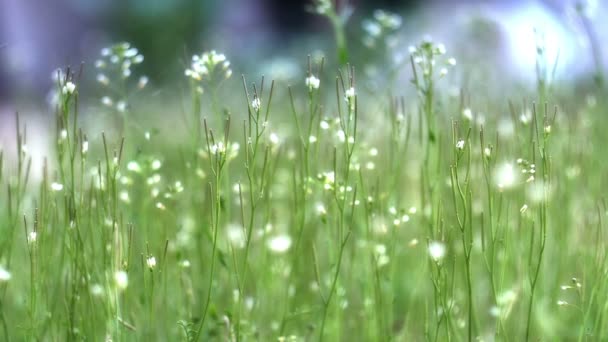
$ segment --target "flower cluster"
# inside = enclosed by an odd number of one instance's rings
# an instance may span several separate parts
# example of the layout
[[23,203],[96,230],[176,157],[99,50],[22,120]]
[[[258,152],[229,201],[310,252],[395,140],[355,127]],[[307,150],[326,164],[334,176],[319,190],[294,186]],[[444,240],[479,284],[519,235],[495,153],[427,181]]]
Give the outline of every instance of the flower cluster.
[[230,63],[224,54],[219,54],[214,50],[198,55],[193,55],[190,67],[185,70],[184,74],[198,84],[196,88],[197,92],[202,93],[203,89],[200,83],[206,79],[211,80],[219,75],[222,78],[227,79],[231,77],[232,71],[230,68]]
[[308,76],[305,80],[305,83],[309,90],[310,91],[315,90],[313,89],[318,89],[320,85],[320,80],[315,76],[311,74],[312,75]]
[[438,73],[440,77],[445,77],[448,73],[448,68],[456,66],[456,59],[452,57],[446,58],[444,57],[447,51],[445,45],[441,43],[434,43],[430,40],[424,40],[418,47],[411,46],[409,49],[410,54],[414,63],[421,69],[422,73],[425,78],[433,76],[433,70],[437,69],[436,63],[437,58],[441,57],[445,58],[443,66],[439,66],[439,70]]
[[363,43],[370,48],[376,47],[379,42],[384,39],[387,45],[391,45],[390,42],[395,40],[393,36],[395,32],[402,26],[402,20],[401,16],[381,10],[375,10],[372,19],[364,20],[362,24],[365,34],[363,39]]
[[[134,66],[142,63],[144,59],[143,55],[134,47],[130,43],[124,42],[113,45],[110,47],[106,47],[101,50],[101,57],[95,63],[95,67],[98,72],[96,78],[97,82],[108,89],[111,94],[101,97],[101,103],[105,106],[112,107],[119,112],[126,112],[128,108],[126,88],[126,84],[132,76],[132,69]],[[147,76],[141,76],[137,81],[137,89],[141,90],[146,86],[149,80]]]

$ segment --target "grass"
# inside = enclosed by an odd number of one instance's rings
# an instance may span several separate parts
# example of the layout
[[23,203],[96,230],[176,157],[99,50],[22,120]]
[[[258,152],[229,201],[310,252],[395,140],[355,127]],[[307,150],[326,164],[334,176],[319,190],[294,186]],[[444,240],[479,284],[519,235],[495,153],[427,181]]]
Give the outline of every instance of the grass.
[[[401,67],[409,75],[414,96],[389,95],[407,86],[394,80],[387,91],[370,91],[352,66],[331,67],[339,72],[325,71],[324,61],[308,59],[308,71],[300,83],[289,86],[265,80],[236,82],[225,56],[214,52],[196,56],[186,73],[189,84],[185,104],[166,103],[155,111],[141,101],[154,101],[154,97],[134,91],[145,86],[147,78],[131,84],[131,68],[143,61],[128,43],[104,50],[96,68],[104,95],[104,114],[116,123],[85,132],[92,115],[79,113],[82,71],[65,70],[57,75],[56,129],[39,178],[34,177],[27,124],[17,116],[15,151],[0,151],[0,339],[7,341],[32,340],[281,340],[286,341],[347,340],[382,341],[563,340],[594,341],[606,339],[607,263],[605,220],[606,161],[603,155],[606,104],[599,87],[582,98],[567,85],[551,84],[553,66],[539,56],[536,92],[522,92],[522,98],[536,98],[519,104],[499,94],[482,99],[465,87],[456,98],[444,90],[452,70],[458,69],[440,44],[424,41],[411,51],[410,63]],[[339,61],[347,56],[344,40],[338,48]],[[485,106],[497,114],[483,116],[478,108]],[[333,24],[339,26],[337,13],[332,10]]]

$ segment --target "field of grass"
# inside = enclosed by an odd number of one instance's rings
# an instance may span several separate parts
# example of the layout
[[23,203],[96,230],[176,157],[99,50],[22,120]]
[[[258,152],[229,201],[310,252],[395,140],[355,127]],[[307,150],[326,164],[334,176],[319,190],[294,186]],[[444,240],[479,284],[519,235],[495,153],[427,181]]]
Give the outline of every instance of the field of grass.
[[425,41],[410,49],[410,56],[400,68],[412,82],[389,81],[385,87],[371,89],[364,75],[345,63],[349,53],[338,16],[326,9],[337,36],[336,66],[312,57],[299,83],[287,84],[253,76],[235,77],[225,56],[211,51],[194,57],[182,80],[189,90],[182,100],[166,103],[138,90],[148,82],[130,73],[144,59],[130,44],[119,44],[104,50],[95,67],[84,70],[95,74],[102,93],[100,113],[109,124],[91,125],[92,115],[86,113],[78,69],[57,73],[55,125],[42,171],[34,170],[26,119],[17,120],[15,151],[0,151],[0,341],[28,341],[319,341],[598,341],[608,339],[608,266],[605,191],[608,187],[608,162],[604,154],[607,102],[600,84],[582,95],[573,85],[550,83],[552,65],[538,49],[537,88],[509,98],[517,86],[496,85],[505,92],[480,96],[475,90],[483,85],[464,86],[455,94],[447,89],[453,71],[460,67],[441,44]]

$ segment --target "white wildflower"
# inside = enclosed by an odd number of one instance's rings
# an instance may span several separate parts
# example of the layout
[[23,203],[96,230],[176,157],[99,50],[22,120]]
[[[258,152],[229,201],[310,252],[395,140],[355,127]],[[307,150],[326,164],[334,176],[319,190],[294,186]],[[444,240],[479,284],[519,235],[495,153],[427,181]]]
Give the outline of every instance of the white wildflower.
[[63,184],[55,182],[51,183],[51,190],[55,191],[59,191],[63,190]]
[[118,112],[124,113],[126,111],[127,105],[125,101],[120,101],[116,104],[116,108]]
[[28,233],[27,238],[27,242],[31,244],[35,243],[37,240],[37,233],[36,231],[32,231]]
[[354,87],[351,87],[345,91],[345,97],[347,101],[349,101],[353,100],[356,94]]
[[103,96],[101,99],[102,104],[106,106],[111,107],[113,104],[113,102],[111,98],[107,96]]
[[137,85],[139,89],[143,89],[147,84],[149,80],[147,76],[141,76],[138,81],[138,85]]
[[279,144],[280,140],[277,134],[273,132],[273,133],[270,134],[269,139],[272,144],[277,145]]
[[289,235],[281,234],[283,235],[278,235],[271,238],[267,241],[267,247],[273,252],[279,254],[285,253],[291,247],[292,241],[290,236]]
[[261,107],[261,102],[259,98],[255,96],[251,103],[251,107],[256,111],[259,111]]
[[523,214],[527,211],[528,207],[527,203],[526,205],[525,203],[520,209],[520,213]]
[[151,166],[152,170],[159,170],[162,166],[162,162],[160,160],[156,159],[152,161]]
[[11,273],[2,266],[0,264],[0,283],[9,281],[10,280],[12,276]]
[[119,199],[125,203],[130,203],[130,198],[129,194],[126,190],[122,190],[119,195]]
[[516,173],[514,167],[511,163],[505,163],[496,170],[495,177],[497,184],[500,189],[512,187],[516,181]]
[[125,271],[121,270],[116,272],[115,271],[114,277],[115,285],[116,285],[118,289],[123,290],[127,288],[128,284],[128,275]]
[[459,150],[463,150],[465,146],[465,141],[461,139],[456,142],[456,148]]
[[446,253],[446,249],[445,245],[441,242],[435,241],[433,241],[429,243],[428,250],[430,256],[434,261],[438,262],[442,259],[443,259]]
[[473,114],[471,109],[469,108],[464,108],[462,112],[463,117],[469,121],[471,121],[473,118]]
[[139,164],[135,161],[131,161],[127,163],[127,170],[134,172],[138,172],[137,173],[141,172],[141,168]]
[[151,270],[155,268],[157,264],[156,258],[153,256],[151,256],[146,259],[146,263],[147,267]]
[[102,296],[103,294],[104,289],[102,285],[98,284],[94,284],[90,286],[90,291],[93,296],[98,297]]
[[309,90],[318,89],[320,85],[320,80],[316,77],[313,75],[311,75],[305,79],[305,83]]
[[69,81],[63,86],[62,91],[62,92],[64,95],[73,94],[76,88],[76,86],[73,82]]
[[223,142],[220,141],[210,147],[211,151],[211,154],[216,155],[220,154],[220,155],[225,153],[226,152],[226,148],[223,143]]
[[103,85],[107,86],[110,82],[109,78],[106,75],[102,73],[101,73],[96,76],[96,78],[97,82],[101,83]]

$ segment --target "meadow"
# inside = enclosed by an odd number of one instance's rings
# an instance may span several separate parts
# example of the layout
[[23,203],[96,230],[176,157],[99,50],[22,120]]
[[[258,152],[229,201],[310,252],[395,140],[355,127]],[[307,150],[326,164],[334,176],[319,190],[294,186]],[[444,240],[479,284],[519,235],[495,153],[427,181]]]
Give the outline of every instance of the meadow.
[[[326,59],[314,55],[301,58],[302,72],[296,82],[285,83],[255,74],[235,75],[229,57],[215,51],[196,53],[186,64],[174,101],[158,101],[148,78],[136,72],[144,57],[132,44],[120,43],[104,48],[93,64],[57,70],[51,136],[40,170],[35,170],[26,115],[17,113],[14,150],[0,150],[0,340],[7,341],[519,341],[598,341],[608,339],[608,264],[605,226],[608,161],[604,154],[607,104],[599,70],[584,92],[572,84],[553,82],[556,61],[548,60],[539,43],[534,87],[494,84],[499,91],[484,91],[485,84],[457,84],[460,64],[441,43],[426,39],[412,45],[399,63],[374,62],[383,72],[375,79],[356,65],[373,62],[356,57],[340,18],[329,3],[321,0],[316,10],[329,19],[335,34],[335,48]],[[380,43],[381,34],[399,29],[400,17],[378,11],[367,25],[367,45]],[[95,78],[95,91],[88,96],[80,83],[86,73]]]

